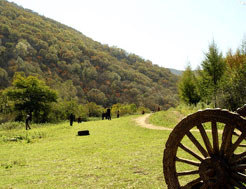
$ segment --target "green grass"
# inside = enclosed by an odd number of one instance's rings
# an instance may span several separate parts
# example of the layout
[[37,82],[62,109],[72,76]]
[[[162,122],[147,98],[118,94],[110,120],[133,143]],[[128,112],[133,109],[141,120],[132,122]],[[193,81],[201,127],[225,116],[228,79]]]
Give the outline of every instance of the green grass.
[[[137,126],[133,120],[137,115],[134,116],[122,117],[118,119],[93,121],[81,123],[82,124],[74,123],[74,127],[70,127],[68,122],[56,124],[31,125],[32,129],[28,131],[24,130],[24,124],[12,123],[6,124],[4,128],[0,126],[0,188],[103,188],[144,188],[148,189],[167,188],[164,180],[162,166],[163,151],[167,140],[171,131],[151,130]],[[187,110],[178,107],[176,110],[172,109],[165,112],[159,112],[152,115],[151,118],[155,118],[167,126],[173,127],[178,123],[182,115],[191,113],[195,109]],[[195,170],[198,168],[187,164],[177,162],[176,168],[179,173],[186,170]],[[189,139],[186,135],[182,140],[181,143],[201,155],[199,151]],[[178,147],[177,155],[178,157],[195,160],[195,158]],[[179,177],[179,180],[182,185],[193,179],[199,175]],[[192,131],[193,134],[203,147],[206,148],[199,132]],[[90,136],[77,136],[78,130],[90,130]],[[212,138],[211,132],[206,132],[211,142]],[[236,149],[237,152],[242,152],[245,148]],[[219,140],[221,145],[222,136],[219,132]],[[238,137],[234,137],[233,139],[234,143]],[[211,131],[211,124],[207,126]]]
[[191,106],[181,105],[176,108],[171,108],[166,111],[161,111],[151,115],[148,121],[152,124],[159,126],[170,128],[174,128],[183,118],[190,114],[194,113],[200,109],[205,109],[205,107],[201,105],[195,106],[197,107]]
[[[136,126],[132,119],[137,116],[131,116],[118,119],[86,122],[79,124],[75,123],[73,127],[70,127],[68,122],[60,124],[35,126],[29,131],[25,131],[24,127],[10,130],[0,130],[0,188],[166,188],[163,176],[162,167],[162,162],[164,146],[170,132],[166,131],[160,132],[161,131],[150,130]],[[90,130],[90,136],[77,136],[78,130]]]

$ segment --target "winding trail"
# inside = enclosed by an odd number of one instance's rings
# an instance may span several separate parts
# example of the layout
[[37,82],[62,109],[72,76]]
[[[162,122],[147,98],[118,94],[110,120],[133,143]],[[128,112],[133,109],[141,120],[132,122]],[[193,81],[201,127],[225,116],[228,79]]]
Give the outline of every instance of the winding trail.
[[[145,128],[156,130],[162,130],[171,131],[174,129],[165,127],[160,126],[156,126],[152,124],[149,124],[147,121],[147,120],[150,116],[153,113],[149,113],[134,119],[135,123],[136,122],[138,126]],[[190,131],[201,132],[197,129],[191,129]],[[222,134],[223,130],[218,130],[218,133]],[[205,130],[208,132],[213,132],[210,130]],[[238,134],[240,134],[239,132]]]
[[150,129],[157,130],[169,130],[169,131],[173,130],[172,128],[168,128],[164,127],[156,126],[152,124],[147,123],[147,120],[151,114],[152,113],[149,113],[134,119],[134,120],[137,124],[139,126]]

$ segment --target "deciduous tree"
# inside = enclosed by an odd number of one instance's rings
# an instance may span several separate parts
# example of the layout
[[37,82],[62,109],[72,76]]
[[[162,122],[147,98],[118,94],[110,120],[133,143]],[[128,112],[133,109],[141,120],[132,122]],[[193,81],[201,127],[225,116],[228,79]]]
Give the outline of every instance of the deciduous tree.
[[50,103],[55,102],[56,102],[57,98],[57,96],[56,92],[52,90],[47,86],[46,86],[44,82],[40,80],[36,77],[32,76],[25,77],[25,75],[20,73],[16,73],[13,80],[12,87],[6,89],[5,92],[9,98],[10,101],[11,99],[14,103],[15,110],[22,112],[24,111],[25,113],[32,114],[33,112],[34,120],[37,122],[42,122],[46,121],[45,118],[47,115],[50,105]]

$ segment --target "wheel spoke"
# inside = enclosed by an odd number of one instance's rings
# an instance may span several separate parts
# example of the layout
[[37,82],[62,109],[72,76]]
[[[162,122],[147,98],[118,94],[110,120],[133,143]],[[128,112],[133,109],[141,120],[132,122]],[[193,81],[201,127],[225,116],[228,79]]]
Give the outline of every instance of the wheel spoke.
[[199,167],[201,165],[199,164],[201,163],[197,162],[190,160],[185,159],[177,157],[176,156],[176,161],[182,162],[188,164]]
[[[237,114],[225,110],[217,109],[206,109],[208,110],[199,111],[188,116],[178,123],[174,130],[170,134],[165,147],[163,159],[163,171],[166,183],[169,188],[182,188],[186,189],[191,188],[198,188],[202,189],[211,188],[226,188],[230,189],[235,188],[242,188],[246,189],[246,150],[240,146],[246,145],[246,132],[243,127],[245,120]],[[198,135],[192,132],[194,127],[197,127]],[[219,130],[220,126],[224,126],[224,130]],[[210,130],[206,130],[206,126],[209,126]],[[190,168],[181,168],[183,167],[192,167]],[[188,140],[188,143],[183,142]]]
[[233,166],[230,168],[234,171],[241,171],[246,169],[246,164],[240,164],[238,165]]
[[232,136],[233,130],[232,132],[232,127],[230,125],[226,124],[222,135],[222,142],[220,152],[221,155],[227,154],[226,153],[229,148],[231,144]]
[[184,176],[198,174],[199,172],[199,170],[192,170],[190,171],[185,171],[177,173],[175,174],[178,176]]
[[244,140],[245,137],[242,133],[233,145],[232,144],[229,154],[232,155],[233,153],[243,140]]
[[232,186],[235,186],[239,188],[240,189],[245,189],[245,186],[242,184],[240,184],[242,183],[232,178],[230,178],[230,183],[234,185]]
[[219,146],[218,133],[217,126],[216,122],[212,121],[212,130],[213,144],[214,154],[219,154]]
[[232,134],[236,136],[240,136],[239,135],[238,133],[234,131]]
[[234,189],[233,185],[232,187],[231,184],[228,184],[225,186],[229,189]]
[[[232,177],[235,179],[239,181],[241,181],[245,183],[246,181],[246,175],[242,173],[236,172],[238,173],[232,173]],[[245,188],[246,188],[246,187],[245,186]]]
[[200,177],[188,183],[183,187],[180,188],[191,188],[193,186],[197,185],[199,182],[200,184],[200,182],[202,179]]
[[196,139],[190,131],[186,134],[193,143],[195,145],[205,158],[208,157],[208,153],[207,152],[202,146]]
[[234,158],[233,156],[231,163],[235,163],[244,159],[246,159],[246,152],[244,152],[240,154],[234,154]]
[[198,128],[203,139],[205,145],[210,156],[214,153],[213,152],[211,144],[205,130],[202,125],[203,124],[198,124],[197,127]]
[[181,143],[180,142],[179,147],[182,149],[196,158],[201,161],[203,160],[203,158],[197,154],[187,147],[185,146]]
[[202,189],[208,189],[208,187],[204,182],[203,185],[199,188]]

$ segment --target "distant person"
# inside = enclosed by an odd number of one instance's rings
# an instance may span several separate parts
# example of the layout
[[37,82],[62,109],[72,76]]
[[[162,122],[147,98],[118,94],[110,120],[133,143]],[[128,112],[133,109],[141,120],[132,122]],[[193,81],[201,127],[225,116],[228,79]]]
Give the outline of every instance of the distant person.
[[145,113],[144,109],[142,112],[143,116]]
[[74,119],[75,121],[75,117],[72,112],[69,117],[70,122],[70,126],[74,125],[73,124]]
[[31,129],[29,124],[31,121],[31,116],[28,114],[26,118],[26,122],[25,120],[26,126],[26,130]]
[[102,115],[102,120],[105,120],[103,119],[107,117],[105,112],[103,112]]
[[81,123],[82,121],[82,119],[80,115],[78,118],[78,123]]
[[119,113],[119,109],[117,112],[117,118],[119,118],[120,114]]
[[109,107],[107,110],[107,118],[105,119],[111,120],[111,109]]

